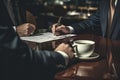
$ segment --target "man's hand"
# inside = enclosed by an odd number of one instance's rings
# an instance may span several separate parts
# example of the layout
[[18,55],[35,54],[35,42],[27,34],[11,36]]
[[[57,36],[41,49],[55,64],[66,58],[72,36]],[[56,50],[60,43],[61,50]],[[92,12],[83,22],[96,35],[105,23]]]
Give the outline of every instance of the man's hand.
[[19,36],[28,36],[34,33],[34,32],[36,28],[34,24],[28,23],[24,23],[24,24],[17,26],[16,30]]
[[59,35],[66,34],[70,33],[70,29],[64,25],[61,25],[53,24],[51,29],[53,34],[58,36]]
[[69,59],[72,59],[74,56],[73,48],[71,47],[70,46],[70,45],[65,43],[61,43],[55,50],[56,51],[60,51],[64,52],[68,55]]

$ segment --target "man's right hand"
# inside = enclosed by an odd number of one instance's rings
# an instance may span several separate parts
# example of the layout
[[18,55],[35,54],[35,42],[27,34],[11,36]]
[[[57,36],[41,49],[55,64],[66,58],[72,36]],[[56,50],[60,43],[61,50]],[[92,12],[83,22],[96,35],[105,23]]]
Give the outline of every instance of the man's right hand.
[[55,24],[53,24],[51,29],[53,34],[58,36],[59,35],[66,34],[70,33],[70,29],[64,25],[57,25],[57,23]]
[[64,43],[62,43],[55,49],[56,53],[57,51],[61,51],[67,54],[70,60],[71,59],[75,56],[74,55],[73,48],[68,44]]

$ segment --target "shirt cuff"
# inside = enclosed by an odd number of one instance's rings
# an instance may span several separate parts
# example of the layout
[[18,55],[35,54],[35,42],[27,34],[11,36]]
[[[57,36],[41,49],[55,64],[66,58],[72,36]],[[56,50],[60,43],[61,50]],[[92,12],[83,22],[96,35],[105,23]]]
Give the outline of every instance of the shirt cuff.
[[68,56],[65,52],[61,51],[56,51],[59,53],[64,57],[65,61],[65,65],[67,66],[69,61],[69,57]]
[[74,32],[74,28],[71,26],[65,26],[68,27],[70,29],[70,33],[73,33]]
[[13,28],[16,32],[16,26],[13,26]]

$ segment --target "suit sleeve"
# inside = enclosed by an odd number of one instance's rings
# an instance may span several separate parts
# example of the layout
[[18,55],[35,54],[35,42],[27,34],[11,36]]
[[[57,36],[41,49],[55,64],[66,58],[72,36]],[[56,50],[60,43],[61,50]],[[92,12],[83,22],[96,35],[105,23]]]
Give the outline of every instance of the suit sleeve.
[[[13,28],[0,26],[0,59],[1,59],[0,61],[3,66],[1,69],[2,69],[4,74],[3,75],[4,80],[8,80],[6,78],[14,80],[25,80],[23,79],[30,80],[40,80],[42,78],[44,80],[48,80],[54,77],[55,74],[58,69],[57,65],[65,65],[65,61],[63,57],[63,56],[56,52],[52,51],[46,51],[48,50],[42,51],[37,51],[33,50],[29,47],[21,40],[20,39],[17,34],[14,30]],[[6,76],[8,77],[5,77]]]
[[[100,11],[98,9],[97,12],[88,18],[88,19],[85,20],[78,23],[76,23],[71,25],[74,28],[74,32],[78,34],[81,34],[81,33],[94,33],[95,34],[101,35],[101,28],[100,28]],[[95,33],[96,31],[97,33]],[[100,31],[98,32],[98,31]],[[99,33],[99,34],[98,33]]]

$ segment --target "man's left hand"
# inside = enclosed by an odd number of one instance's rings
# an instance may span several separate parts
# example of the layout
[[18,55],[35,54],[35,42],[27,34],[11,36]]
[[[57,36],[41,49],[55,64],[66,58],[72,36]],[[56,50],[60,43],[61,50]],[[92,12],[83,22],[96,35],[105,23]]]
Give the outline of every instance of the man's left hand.
[[33,34],[36,28],[37,27],[33,24],[29,23],[24,23],[24,24],[17,26],[16,30],[19,36],[29,36]]

